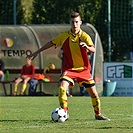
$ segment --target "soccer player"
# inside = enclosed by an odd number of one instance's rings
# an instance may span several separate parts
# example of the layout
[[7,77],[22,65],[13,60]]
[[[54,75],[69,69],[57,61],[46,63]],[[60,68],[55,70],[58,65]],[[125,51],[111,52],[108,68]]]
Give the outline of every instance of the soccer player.
[[35,69],[33,65],[31,63],[31,58],[32,57],[28,56],[26,58],[26,64],[22,67],[20,76],[15,80],[14,97],[15,96],[17,95],[18,84],[23,81],[22,89],[21,90],[20,95],[24,95],[23,94],[27,86],[27,82],[33,77],[35,73]]
[[96,51],[93,43],[92,40],[89,35],[80,28],[82,22],[80,14],[77,12],[72,12],[72,14],[70,16],[70,22],[71,28],[70,30],[60,34],[55,38],[44,45],[39,49],[31,55],[30,55],[33,60],[40,52],[41,52],[53,46],[55,46],[55,48],[60,47],[62,48],[64,55],[64,59],[62,65],[62,73],[60,77],[60,81],[59,94],[58,96],[60,105],[62,109],[68,110],[68,102],[67,98],[66,91],[69,87],[73,87],[74,85],[74,79],[76,79],[80,86],[84,86],[89,94],[92,100],[92,104],[94,109],[95,117],[96,120],[110,120],[110,119],[101,114],[100,107],[100,100],[98,94],[96,90],[95,83],[91,74],[90,73],[91,67],[90,63],[88,59],[88,51],[89,53],[93,53]]

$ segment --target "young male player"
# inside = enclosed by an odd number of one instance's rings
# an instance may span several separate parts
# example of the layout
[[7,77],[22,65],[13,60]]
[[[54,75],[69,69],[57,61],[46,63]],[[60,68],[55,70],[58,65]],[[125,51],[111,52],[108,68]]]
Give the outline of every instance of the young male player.
[[80,25],[81,27],[82,21],[79,13],[75,12],[73,12],[70,17],[70,22],[71,28],[70,30],[60,34],[55,38],[43,46],[30,56],[34,59],[40,52],[41,52],[53,46],[55,46],[55,48],[60,47],[62,48],[64,55],[64,60],[62,64],[62,73],[60,77],[59,97],[59,101],[60,105],[63,109],[68,110],[68,102],[67,98],[66,91],[70,86],[74,86],[74,79],[76,79],[80,86],[85,86],[92,100],[92,104],[94,109],[95,115],[95,119],[98,120],[110,120],[110,119],[102,115],[100,109],[100,100],[98,94],[96,90],[95,83],[91,74],[90,73],[91,67],[90,63],[88,59],[88,55],[87,54],[88,52],[93,53],[96,51],[93,43],[92,40],[88,34],[81,30]]

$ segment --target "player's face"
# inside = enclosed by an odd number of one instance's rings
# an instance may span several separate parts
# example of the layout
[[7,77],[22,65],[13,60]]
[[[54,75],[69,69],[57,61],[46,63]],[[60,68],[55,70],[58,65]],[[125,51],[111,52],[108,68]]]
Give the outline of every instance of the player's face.
[[81,24],[82,24],[81,18],[79,16],[75,18],[71,18],[70,23],[72,30],[73,33],[76,34],[79,32]]
[[27,58],[26,59],[26,64],[29,65],[31,64],[31,60]]

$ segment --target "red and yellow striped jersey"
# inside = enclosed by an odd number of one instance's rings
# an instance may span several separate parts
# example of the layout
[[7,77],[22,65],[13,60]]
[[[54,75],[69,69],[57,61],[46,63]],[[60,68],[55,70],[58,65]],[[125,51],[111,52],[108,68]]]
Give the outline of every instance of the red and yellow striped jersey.
[[94,46],[94,45],[90,36],[85,32],[80,29],[80,32],[78,34],[74,35],[71,31],[71,30],[68,31],[60,34],[54,39],[52,41],[53,45],[54,43],[56,47],[62,46],[60,47],[62,47],[64,59],[62,65],[62,70],[64,71],[68,69],[71,70],[78,70],[80,71],[86,69],[91,69],[90,63],[88,59],[88,57],[87,50],[83,48],[79,45],[81,43],[79,42],[84,42],[89,46]]

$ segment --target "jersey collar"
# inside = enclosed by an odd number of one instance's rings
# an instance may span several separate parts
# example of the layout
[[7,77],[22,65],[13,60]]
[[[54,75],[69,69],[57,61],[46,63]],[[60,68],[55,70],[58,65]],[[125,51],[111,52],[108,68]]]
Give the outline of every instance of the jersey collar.
[[72,29],[70,29],[69,31],[69,35],[70,34],[74,37],[79,36],[80,37],[82,33],[82,32],[81,28],[80,30],[76,35],[72,33]]

